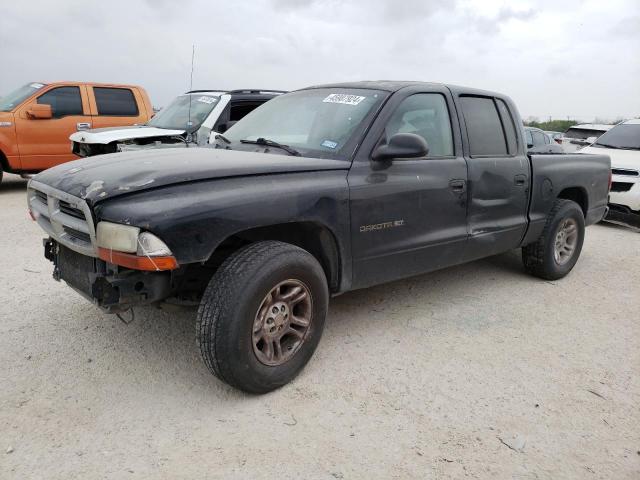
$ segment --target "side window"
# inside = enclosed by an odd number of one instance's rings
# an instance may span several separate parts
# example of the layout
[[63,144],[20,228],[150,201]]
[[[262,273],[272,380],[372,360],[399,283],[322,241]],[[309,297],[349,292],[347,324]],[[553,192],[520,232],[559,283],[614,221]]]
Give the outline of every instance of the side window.
[[514,155],[517,151],[517,139],[515,125],[513,118],[509,109],[504,101],[500,99],[496,99],[496,102],[504,128],[504,132],[506,137],[508,149],[509,154]]
[[109,116],[137,116],[139,112],[133,93],[130,89],[120,88],[92,87],[95,97],[98,115]]
[[413,133],[419,135],[425,139],[429,147],[429,157],[453,156],[454,152],[451,124],[448,110],[444,96],[436,93],[414,94],[401,102],[385,128],[385,138],[387,142],[395,133]]
[[79,87],[75,86],[67,86],[63,87],[58,87],[48,91],[36,99],[38,104],[46,104],[51,105],[53,118],[59,118],[71,115],[84,115],[81,96]]
[[544,143],[546,144],[550,144],[551,142],[550,138],[548,137],[550,136],[545,134],[544,137]]
[[508,154],[507,145],[500,118],[493,99],[488,97],[462,96],[460,98],[470,146],[470,152],[471,156],[503,156]]
[[228,119],[232,122],[236,122],[241,119],[256,108],[262,104],[260,103],[248,103],[245,102],[241,103],[231,104],[229,116],[231,117]]

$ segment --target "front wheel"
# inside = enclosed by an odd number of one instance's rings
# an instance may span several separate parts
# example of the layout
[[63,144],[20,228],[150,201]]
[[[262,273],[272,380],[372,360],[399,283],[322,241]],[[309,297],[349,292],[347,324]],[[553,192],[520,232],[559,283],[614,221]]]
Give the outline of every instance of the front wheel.
[[239,250],[226,259],[212,278],[203,296],[197,317],[197,339],[204,362],[214,375],[232,386],[250,393],[265,393],[286,384],[300,372],[315,351],[323,330],[328,304],[328,289],[324,271],[316,259],[307,251],[292,245],[275,241],[262,241],[250,245]]
[[554,280],[564,277],[572,270],[580,255],[584,240],[585,228],[583,212],[577,203],[570,200],[557,199],[549,214],[542,234],[537,241],[522,248],[522,257],[525,268],[531,274],[547,280]]

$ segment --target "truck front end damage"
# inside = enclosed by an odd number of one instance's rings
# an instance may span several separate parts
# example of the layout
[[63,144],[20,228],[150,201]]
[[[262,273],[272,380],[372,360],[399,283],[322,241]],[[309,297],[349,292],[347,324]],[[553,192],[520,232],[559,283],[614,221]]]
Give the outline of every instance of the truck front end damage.
[[62,280],[76,291],[108,313],[116,313],[125,311],[135,306],[153,304],[159,302],[169,296],[171,289],[171,272],[167,271],[153,272],[146,272],[123,268],[100,259],[80,254],[50,238],[44,240],[45,255],[54,265],[53,278],[58,281]]
[[172,281],[172,272],[179,267],[164,244],[152,241],[157,238],[130,225],[98,224],[96,229],[90,207],[85,200],[36,181],[30,181],[27,197],[30,216],[50,235],[44,241],[45,257],[54,264],[53,279],[63,280],[75,290],[107,312],[114,313],[128,310],[133,306],[156,303],[170,295]]

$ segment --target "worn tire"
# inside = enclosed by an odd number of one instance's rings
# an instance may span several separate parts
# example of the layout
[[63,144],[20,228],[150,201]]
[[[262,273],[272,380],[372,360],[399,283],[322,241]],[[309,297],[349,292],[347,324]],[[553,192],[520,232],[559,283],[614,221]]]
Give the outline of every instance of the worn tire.
[[[326,277],[320,264],[309,252],[292,245],[276,241],[261,241],[242,248],[227,258],[212,277],[204,293],[197,315],[197,340],[204,362],[214,375],[231,386],[250,393],[265,393],[278,388],[289,382],[301,371],[313,354],[321,338],[326,316],[329,296]],[[267,365],[260,361],[254,349],[253,330],[257,312],[274,286],[288,279],[300,280],[307,287],[311,297],[310,312],[311,320],[303,341],[291,358],[281,365]]]
[[[585,229],[584,216],[582,210],[578,204],[570,200],[557,199],[548,215],[546,223],[542,233],[536,242],[527,245],[522,248],[522,258],[526,271],[535,276],[548,280],[554,280],[564,277],[572,270],[580,255],[584,240]],[[563,223],[570,218],[575,220],[577,227],[577,241],[571,257],[563,265],[557,262],[554,255],[556,237]]]

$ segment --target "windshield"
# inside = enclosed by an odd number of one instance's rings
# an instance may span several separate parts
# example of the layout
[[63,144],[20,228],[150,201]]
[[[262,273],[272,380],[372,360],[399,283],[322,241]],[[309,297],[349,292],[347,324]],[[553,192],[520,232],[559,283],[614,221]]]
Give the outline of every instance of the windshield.
[[186,130],[190,132],[196,131],[208,116],[218,101],[220,97],[199,93],[180,95],[172,101],[169,105],[158,112],[151,120],[147,122],[147,125],[160,128],[171,129]]
[[621,124],[617,126],[600,136],[593,146],[595,146],[624,149],[640,150],[640,123],[635,124]]
[[4,97],[0,98],[0,111],[8,112],[12,110],[38,90],[45,86],[45,84],[39,83],[30,83],[19,88]]
[[[344,158],[347,152],[344,148],[366,128],[368,121],[388,94],[377,90],[340,88],[324,88],[303,90],[276,97],[253,111],[223,134],[232,144],[243,141],[255,141],[262,139],[290,146],[301,153],[333,158]],[[232,145],[234,149],[238,146]]]

